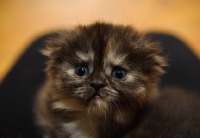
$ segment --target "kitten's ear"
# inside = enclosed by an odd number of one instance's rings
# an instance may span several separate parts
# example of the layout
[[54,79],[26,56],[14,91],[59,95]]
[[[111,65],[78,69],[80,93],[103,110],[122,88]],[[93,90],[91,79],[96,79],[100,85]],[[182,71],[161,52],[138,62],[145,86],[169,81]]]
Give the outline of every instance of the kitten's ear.
[[62,31],[58,31],[60,32],[55,33],[48,38],[45,42],[45,46],[46,48],[39,51],[44,55],[50,57],[52,56],[60,50],[65,41],[63,36],[65,35],[62,35],[67,33]]
[[144,68],[144,72],[148,73],[149,75],[151,74],[153,76],[160,76],[165,73],[164,68],[164,67],[168,66],[167,59],[162,53],[162,48],[160,43],[152,40],[148,35],[144,35],[144,37],[146,41],[143,41],[144,45],[145,45],[145,49],[144,53],[147,53],[143,55],[146,55],[144,65],[145,63]]
[[153,69],[154,67],[154,71],[155,69],[159,74],[160,72],[160,75],[164,74],[166,72],[163,70],[163,66],[164,67],[168,66],[167,59],[167,58],[162,55],[161,56],[162,51],[162,47],[161,47],[160,43],[156,42],[152,42],[151,44],[153,48],[154,47],[153,49],[155,49],[155,52],[152,57],[154,62],[155,63]]

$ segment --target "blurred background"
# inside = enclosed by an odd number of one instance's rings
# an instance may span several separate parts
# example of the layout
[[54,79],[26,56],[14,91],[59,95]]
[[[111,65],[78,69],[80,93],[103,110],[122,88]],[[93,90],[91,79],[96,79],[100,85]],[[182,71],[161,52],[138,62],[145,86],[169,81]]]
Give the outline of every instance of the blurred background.
[[128,24],[144,32],[161,32],[173,35],[184,41],[199,59],[200,57],[200,0],[125,0],[54,0],[9,0],[5,1],[1,0],[0,3],[0,83],[20,56],[33,41],[39,37],[59,29],[71,28],[78,24],[86,24],[91,23],[97,20],[100,21],[104,21],[113,23]]

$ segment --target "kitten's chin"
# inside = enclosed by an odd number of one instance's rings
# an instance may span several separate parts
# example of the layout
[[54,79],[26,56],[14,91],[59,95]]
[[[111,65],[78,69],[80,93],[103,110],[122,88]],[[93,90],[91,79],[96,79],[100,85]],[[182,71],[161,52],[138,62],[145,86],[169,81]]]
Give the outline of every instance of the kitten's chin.
[[97,95],[95,95],[95,97],[94,95],[90,101],[89,106],[91,106],[101,108],[103,105],[103,107],[107,104],[105,100],[106,99],[101,96]]
[[87,108],[88,112],[88,115],[94,115],[101,116],[109,113],[109,108],[108,104],[109,106],[108,100],[107,102],[105,98],[98,95],[94,95],[96,96],[93,96],[88,105],[88,110]]
[[105,100],[103,97],[102,97],[98,95],[97,95],[92,98],[94,99],[92,99],[95,105],[101,107],[103,103],[104,105],[105,103],[104,104]]

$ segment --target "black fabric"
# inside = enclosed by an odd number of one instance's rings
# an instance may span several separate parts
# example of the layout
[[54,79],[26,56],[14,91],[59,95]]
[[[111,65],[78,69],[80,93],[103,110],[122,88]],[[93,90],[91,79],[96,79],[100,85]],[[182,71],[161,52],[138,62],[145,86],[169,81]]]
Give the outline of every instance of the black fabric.
[[[32,109],[33,107],[33,101],[37,90],[45,80],[45,76],[44,72],[46,57],[40,54],[39,49],[42,49],[44,46],[44,41],[49,35],[42,37],[32,43],[26,51],[21,57],[15,65],[2,83],[0,87],[0,137],[9,138],[14,138],[16,137],[21,138],[25,138],[40,137],[37,133],[36,129],[34,125],[34,117]],[[177,39],[171,36],[163,34],[155,34],[153,33],[148,35],[151,36],[153,40],[159,41],[163,47],[163,54],[168,56],[170,66],[166,68],[167,73],[162,78],[161,87],[168,86],[176,86],[191,90],[200,91],[200,62],[194,55],[187,47],[184,43]]]
[[0,87],[0,137],[11,138],[24,138],[39,137],[36,132],[34,125],[34,119],[32,110],[33,108],[33,102],[34,96],[36,92],[39,87],[43,82],[45,78],[44,70],[45,66],[46,57],[42,55],[39,51],[44,45],[44,40],[49,36],[45,36],[33,42],[23,55],[21,57],[15,65],[2,83]]
[[151,36],[151,39],[156,41],[160,43],[163,48],[163,52],[162,55],[166,57],[168,61],[169,65],[169,66],[165,68],[167,74],[163,75],[161,85],[162,87],[167,86],[174,86],[179,87],[196,92],[200,91],[200,61],[190,50],[186,44],[174,37],[169,35],[152,33],[148,35]]

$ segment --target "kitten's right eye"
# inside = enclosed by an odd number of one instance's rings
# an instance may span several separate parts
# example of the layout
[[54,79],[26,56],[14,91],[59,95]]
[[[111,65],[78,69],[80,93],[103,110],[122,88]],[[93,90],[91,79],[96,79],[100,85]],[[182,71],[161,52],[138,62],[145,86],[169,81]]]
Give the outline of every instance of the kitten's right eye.
[[84,66],[79,66],[75,68],[75,74],[79,76],[84,76],[88,74],[89,72],[88,67]]

